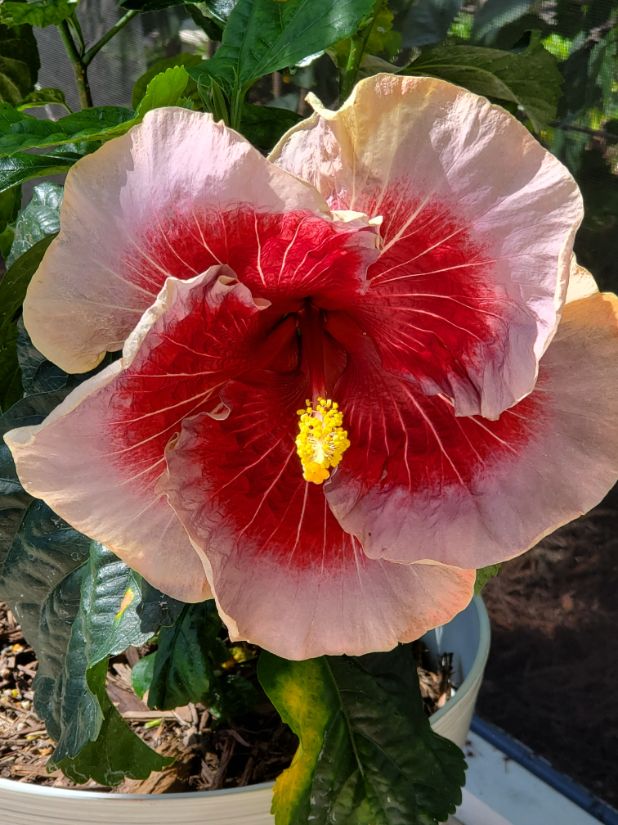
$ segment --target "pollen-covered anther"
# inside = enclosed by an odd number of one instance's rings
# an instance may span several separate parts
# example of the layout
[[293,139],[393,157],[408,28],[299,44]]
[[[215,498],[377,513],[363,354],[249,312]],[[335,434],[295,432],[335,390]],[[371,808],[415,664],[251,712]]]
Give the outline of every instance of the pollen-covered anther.
[[331,469],[336,467],[340,462],[344,452],[350,445],[347,432],[343,427],[343,415],[337,403],[319,396],[315,408],[309,400],[306,401],[306,408],[298,411],[299,419],[299,432],[295,442],[297,451],[303,470],[303,478],[307,481],[320,484],[329,478]]

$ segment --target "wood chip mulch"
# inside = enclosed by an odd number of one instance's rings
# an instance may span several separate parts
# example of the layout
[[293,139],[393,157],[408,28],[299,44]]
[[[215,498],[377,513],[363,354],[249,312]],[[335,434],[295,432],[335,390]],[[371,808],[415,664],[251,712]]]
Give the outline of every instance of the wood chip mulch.
[[[124,655],[113,660],[108,677],[108,692],[113,702],[138,735],[159,752],[176,758],[174,764],[164,771],[152,774],[145,780],[127,780],[115,788],[115,792],[142,793],[161,793],[194,790],[210,790],[248,785],[272,780],[289,765],[297,746],[297,739],[281,721],[272,707],[266,702],[253,713],[247,725],[239,724],[232,728],[213,725],[213,720],[206,706],[193,704],[171,711],[151,710],[134,692],[131,686],[131,668],[140,654],[130,648]],[[77,786],[57,771],[48,773],[46,765],[55,745],[32,710],[33,697],[32,684],[37,665],[34,653],[23,638],[19,627],[10,611],[0,603],[0,777],[57,787],[109,791],[93,782]],[[418,647],[415,651],[418,662],[419,679],[426,710],[429,714],[443,705],[453,692],[448,656],[440,667],[432,668],[425,649]]]

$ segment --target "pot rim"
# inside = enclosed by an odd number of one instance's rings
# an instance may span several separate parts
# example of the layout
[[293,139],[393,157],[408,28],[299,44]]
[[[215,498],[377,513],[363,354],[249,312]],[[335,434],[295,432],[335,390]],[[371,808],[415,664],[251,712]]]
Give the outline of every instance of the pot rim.
[[[243,787],[206,791],[175,792],[166,794],[140,794],[103,792],[64,788],[26,783],[0,777],[0,788],[13,793],[19,793],[57,798],[106,799],[112,802],[116,800],[128,801],[135,800],[157,799],[157,804],[170,804],[179,799],[196,799],[207,796],[209,798],[227,795],[232,795],[271,790],[275,781],[249,785]],[[469,606],[475,607],[479,623],[479,640],[472,667],[454,696],[447,701],[444,706],[432,715],[432,720],[436,722],[460,702],[473,688],[475,684],[482,676],[489,652],[491,631],[488,614],[480,595],[475,595]]]

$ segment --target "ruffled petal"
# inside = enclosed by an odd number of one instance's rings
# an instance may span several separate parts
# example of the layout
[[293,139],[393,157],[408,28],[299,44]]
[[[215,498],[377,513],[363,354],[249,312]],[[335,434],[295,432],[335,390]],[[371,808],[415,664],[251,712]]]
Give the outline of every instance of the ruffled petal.
[[344,529],[357,536],[369,556],[402,562],[428,559],[464,567],[480,567],[516,556],[535,544],[541,537],[595,506],[618,479],[618,298],[597,293],[566,305],[559,330],[542,361],[538,384],[532,394],[495,420],[456,417],[451,402],[443,396],[427,397],[415,392],[410,384],[380,371],[378,359],[351,357],[337,389],[337,397],[345,411],[351,446],[325,490],[330,506]]
[[386,367],[416,379],[424,392],[449,394],[459,415],[481,414],[491,419],[529,393],[536,380],[538,361],[554,334],[564,297],[574,235],[582,216],[581,196],[569,172],[504,110],[463,89],[437,79],[381,75],[362,81],[337,113],[316,104],[317,113],[287,133],[270,156],[276,163],[318,187],[333,208],[346,208],[383,216],[381,256],[368,272],[370,286],[359,310],[363,323],[374,339]]
[[570,274],[567,291],[566,300],[566,304],[595,294],[599,292],[598,287],[594,278],[590,272],[578,264],[575,255],[572,255]]
[[375,259],[376,233],[361,217],[334,221],[317,190],[267,161],[245,139],[206,114],[170,108],[151,111],[138,126],[78,162],[68,174],[61,214],[61,230],[30,284],[24,308],[25,324],[37,348],[67,372],[85,372],[97,365],[107,350],[117,351],[170,276],[189,280],[215,264],[229,264],[254,294],[270,299],[281,292],[288,297],[304,296],[334,279],[331,291],[351,278],[355,289],[369,259]]
[[170,280],[125,345],[124,357],[78,387],[41,425],[13,430],[4,436],[15,458],[20,480],[31,494],[43,499],[75,528],[105,544],[153,584],[173,596],[187,601],[202,600],[209,592],[203,564],[157,483],[165,469],[164,448],[179,433],[182,419],[201,410],[214,410],[219,404],[218,389],[229,379],[263,357],[268,360],[281,349],[281,326],[273,334],[268,325],[268,310],[257,307],[248,290],[219,267],[214,268],[190,281]]
[[475,572],[434,564],[398,565],[366,558],[358,541],[341,529],[328,509],[321,487],[304,482],[294,444],[297,408],[307,391],[301,379],[265,375],[259,383],[230,385],[226,390],[227,417],[216,420],[204,414],[185,421],[180,438],[167,451],[169,474],[164,486],[174,507],[195,545],[208,557],[209,576],[217,604],[233,639],[245,639],[292,660],[324,655],[357,654],[393,648],[397,642],[414,640],[428,629],[445,622],[466,606],[472,595]]

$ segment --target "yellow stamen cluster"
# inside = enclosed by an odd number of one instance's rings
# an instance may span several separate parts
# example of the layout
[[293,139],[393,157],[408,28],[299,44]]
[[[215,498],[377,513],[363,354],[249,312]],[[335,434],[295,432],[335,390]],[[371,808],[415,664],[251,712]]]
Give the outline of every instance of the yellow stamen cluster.
[[323,483],[330,475],[330,468],[335,468],[340,462],[344,452],[350,445],[347,431],[343,429],[343,416],[337,403],[331,400],[319,397],[315,409],[308,399],[304,410],[298,410],[299,420],[299,433],[295,442],[298,455],[302,465],[304,480],[318,484]]

